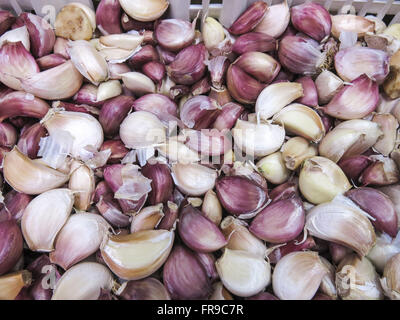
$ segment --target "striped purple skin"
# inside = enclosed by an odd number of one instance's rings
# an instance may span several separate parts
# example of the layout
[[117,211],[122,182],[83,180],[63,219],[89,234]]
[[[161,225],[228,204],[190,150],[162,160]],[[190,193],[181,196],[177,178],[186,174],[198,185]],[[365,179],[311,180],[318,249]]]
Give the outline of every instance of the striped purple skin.
[[166,164],[160,163],[151,164],[147,163],[142,169],[141,171],[144,176],[149,179],[152,180],[151,185],[151,189],[152,189],[148,195],[148,201],[150,205],[155,205],[159,203],[166,203],[171,196],[173,191],[174,185],[169,167]]
[[238,35],[244,34],[249,32],[252,30],[261,22],[267,11],[268,7],[267,3],[260,1],[256,1],[246,9],[242,15],[234,22],[228,30],[231,34]]
[[6,221],[0,222],[0,275],[7,273],[17,262],[20,257],[22,253],[23,247],[23,239],[22,234],[20,228],[14,220],[10,220]]

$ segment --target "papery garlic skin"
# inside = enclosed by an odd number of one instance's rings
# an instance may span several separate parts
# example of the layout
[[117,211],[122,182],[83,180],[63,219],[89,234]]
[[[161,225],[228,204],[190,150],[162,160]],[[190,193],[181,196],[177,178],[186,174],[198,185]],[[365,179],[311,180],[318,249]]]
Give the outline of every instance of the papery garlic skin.
[[21,226],[25,241],[26,241],[30,249],[34,251],[49,252],[53,250],[54,246],[53,245],[57,235],[67,220],[71,212],[74,200],[74,197],[72,191],[68,189],[54,189],[43,193],[31,201],[26,208],[21,222]]
[[351,188],[351,186],[347,178],[341,169],[332,161],[326,158],[317,156],[318,157],[312,157],[305,160],[299,176],[299,188],[304,197],[309,201],[315,204],[331,201],[337,194],[342,194]]
[[254,295],[264,290],[269,284],[271,280],[271,267],[264,259],[246,251],[236,250],[231,250],[226,248],[221,258],[217,260],[216,265],[217,270],[223,284],[229,291],[238,296],[247,297]]
[[83,262],[74,266],[65,272],[61,278],[58,280],[51,300],[97,300],[102,289],[111,290],[113,283],[113,277],[108,268],[101,264],[92,262]]
[[337,195],[332,201],[317,205],[310,210],[306,217],[306,227],[309,233],[313,236],[340,244],[350,248],[357,252],[361,256],[365,256],[371,249],[375,243],[376,237],[374,229],[368,218],[368,214],[362,210],[349,199],[341,195]]
[[274,269],[272,280],[273,289],[276,296],[282,300],[311,300],[318,289],[323,278],[328,272],[327,268],[324,266],[316,252],[304,251],[306,252],[294,252],[287,255],[280,259]]

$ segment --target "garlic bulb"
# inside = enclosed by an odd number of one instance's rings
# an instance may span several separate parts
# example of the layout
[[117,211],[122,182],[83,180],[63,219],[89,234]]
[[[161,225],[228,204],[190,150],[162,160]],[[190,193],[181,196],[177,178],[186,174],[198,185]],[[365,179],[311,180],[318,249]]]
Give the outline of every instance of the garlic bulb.
[[22,217],[21,226],[24,238],[31,250],[49,252],[53,250],[53,244],[57,235],[67,220],[71,212],[74,200],[72,191],[68,189],[54,189],[41,194],[30,202],[26,208]]

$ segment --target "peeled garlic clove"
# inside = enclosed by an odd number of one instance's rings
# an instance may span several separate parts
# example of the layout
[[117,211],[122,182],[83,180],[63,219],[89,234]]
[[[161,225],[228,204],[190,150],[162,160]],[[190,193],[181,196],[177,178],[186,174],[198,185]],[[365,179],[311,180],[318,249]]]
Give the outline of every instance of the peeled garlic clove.
[[284,243],[293,240],[300,234],[304,227],[305,217],[305,211],[301,200],[297,196],[290,199],[284,199],[271,203],[264,209],[258,213],[251,223],[249,230],[260,239],[272,243]]
[[290,172],[285,165],[281,152],[276,152],[263,158],[256,163],[257,167],[261,174],[270,182],[274,184],[281,184],[285,182],[290,176]]
[[19,151],[17,147],[15,147],[5,155],[3,165],[3,172],[5,180],[17,191],[23,193],[33,195],[40,194],[44,192],[61,186],[68,181],[69,177],[68,175],[44,165],[33,161]]
[[1,35],[10,28],[13,23],[15,22],[15,19],[14,15],[10,12],[6,10],[1,10],[0,13],[0,35]]
[[393,237],[395,237],[397,233],[398,218],[397,217],[394,206],[390,198],[383,193],[375,189],[363,187],[355,189],[353,189],[347,192],[345,195],[358,205],[362,209],[376,219],[372,223],[376,229],[384,232],[388,234]]
[[347,198],[341,195],[337,195],[331,202],[327,202],[316,206],[309,211],[306,217],[306,227],[311,235],[319,238],[337,243],[348,247],[357,252],[361,256],[366,256],[375,243],[375,233],[372,225],[368,218],[366,213]]
[[318,94],[318,100],[320,104],[326,104],[330,102],[332,98],[336,95],[343,86],[343,81],[337,76],[333,73],[328,70],[323,70],[318,76],[315,81],[316,86]]
[[148,196],[148,200],[150,205],[155,205],[159,203],[165,203],[169,199],[172,194],[174,185],[169,167],[165,164],[161,163],[157,163],[153,164],[147,163],[141,170],[142,174],[147,178],[151,180],[151,190]]
[[248,74],[260,81],[267,84],[273,81],[278,74],[280,70],[280,66],[279,62],[269,55],[261,52],[246,52],[239,57],[234,63],[238,67]]
[[50,100],[60,100],[69,98],[76,94],[82,85],[83,77],[75,67],[72,61],[68,61],[58,66],[35,74],[21,80],[23,90],[40,98]]
[[22,254],[23,250],[23,239],[21,231],[17,223],[13,220],[9,220],[0,222],[0,234],[2,241],[0,245],[0,275],[4,274],[10,271],[16,264],[20,258]]
[[171,171],[175,184],[184,194],[194,196],[201,196],[214,187],[217,176],[217,172],[214,170],[196,163],[186,164],[178,163],[172,165]]
[[340,33],[348,31],[357,33],[358,38],[362,38],[367,32],[374,32],[375,24],[373,21],[371,21],[364,17],[350,14],[344,15],[331,15],[332,23],[332,31],[331,29],[332,34],[335,38],[339,39]]
[[155,93],[155,86],[153,82],[150,78],[143,74],[138,72],[127,72],[129,73],[122,74],[122,80],[126,87],[134,93],[141,96],[147,94],[151,93]]
[[31,250],[48,252],[53,250],[53,244],[57,235],[67,220],[71,212],[74,199],[72,192],[68,189],[54,189],[41,194],[30,202],[24,211],[24,214],[22,218],[21,225],[24,238]]
[[167,9],[170,3],[166,0],[152,0],[144,2],[134,2],[127,0],[120,0],[121,7],[129,16],[136,20],[144,22],[153,21],[161,17]]
[[58,37],[62,37],[67,39],[76,40],[90,40],[94,31],[96,28],[96,19],[95,14],[92,9],[80,3],[75,2],[65,5],[60,11],[57,15],[55,23],[55,32]]
[[267,11],[260,23],[255,27],[254,31],[264,33],[272,37],[277,38],[282,35],[287,28],[290,22],[290,10],[288,5],[287,0],[284,0],[282,3],[270,6]]
[[55,244],[55,250],[50,253],[50,261],[60,266],[65,270],[94,253],[98,250],[110,226],[100,215],[91,213],[76,213],[70,216],[68,220],[58,234]]
[[232,34],[239,35],[250,32],[253,29],[259,24],[267,12],[268,6],[265,2],[261,1],[256,1],[247,8],[236,21],[232,24],[228,30]]
[[32,282],[32,275],[28,270],[23,270],[17,272],[4,275],[0,277],[0,300],[14,300],[18,295],[24,287],[29,287]]
[[160,281],[152,277],[141,280],[129,281],[123,283],[116,293],[119,298],[123,300],[170,300],[171,298],[168,292],[165,287]]
[[247,227],[247,223],[232,216],[225,217],[220,226],[222,231],[228,242],[226,248],[233,250],[240,250],[249,252],[255,255],[263,258],[265,256],[267,248],[263,242],[252,234]]
[[211,220],[214,224],[219,225],[221,221],[222,217],[222,207],[215,192],[211,189],[206,192],[206,193],[204,197],[202,206],[201,210],[204,216]]
[[336,275],[336,282],[338,293],[343,300],[383,300],[383,293],[379,282],[379,278],[372,263],[367,258],[363,257],[361,258],[355,254],[350,254],[343,259],[339,265]]
[[304,252],[294,252],[287,255],[278,261],[273,273],[272,282],[274,292],[277,297],[282,300],[311,300],[318,289],[323,278],[328,273],[327,269],[319,257],[318,253],[308,251]]
[[40,72],[39,68],[35,60],[31,54],[25,48],[21,42],[9,42],[0,47],[0,66],[1,70],[0,75],[0,81],[7,86],[15,90],[22,90],[23,88],[22,84],[23,78],[27,78],[36,74]]
[[217,260],[216,265],[217,270],[224,287],[226,287],[229,292],[241,297],[249,297],[261,292],[270,284],[271,278],[271,267],[264,259],[249,252],[238,250],[231,250],[226,248],[222,256]]
[[51,53],[53,49],[55,42],[55,34],[53,30],[51,25],[44,19],[36,15],[29,13],[21,13],[17,19],[16,24],[23,24],[27,27],[30,37],[31,47],[31,51],[34,56],[38,58],[46,55]]
[[302,163],[306,159],[318,155],[318,149],[303,137],[293,137],[286,142],[282,147],[282,157],[286,167],[291,170],[297,169]]
[[336,118],[344,120],[355,119],[359,119],[365,117],[376,109],[379,98],[379,89],[377,84],[366,75],[363,74],[351,82],[351,85],[343,87],[332,99],[327,106],[323,108],[324,112],[325,113]]
[[283,108],[298,98],[302,97],[304,92],[301,84],[292,82],[283,82],[279,83],[275,83],[268,86],[262,91],[257,99],[255,111],[260,114],[261,119],[267,120],[278,112]]
[[180,237],[188,247],[197,252],[213,252],[218,250],[225,246],[227,242],[224,236],[216,225],[210,220],[201,214],[199,210],[189,205],[181,210],[179,218],[178,229]]
[[383,155],[388,156],[393,150],[395,146],[397,137],[397,130],[399,126],[397,119],[391,114],[375,114],[372,119],[372,121],[379,124],[382,131],[384,135],[374,144],[373,148]]
[[121,21],[121,8],[119,0],[102,0],[98,5],[96,11],[96,23],[100,31],[104,34],[122,34]]
[[273,121],[280,124],[289,132],[293,134],[301,136],[305,138],[314,142],[319,142],[323,137],[325,133],[325,129],[322,121],[320,117],[317,112],[310,108],[301,104],[294,103],[284,108],[273,117]]
[[188,46],[193,42],[195,36],[194,29],[192,25],[189,21],[178,19],[164,19],[156,26],[154,35],[159,44],[165,49],[170,51],[175,52],[179,51]]
[[280,41],[278,54],[279,56],[279,60],[283,67],[294,73],[308,75],[312,75],[316,74],[319,68],[324,64],[325,56],[320,50],[319,43],[312,39],[298,36],[286,36]]
[[78,112],[60,111],[56,110],[56,111],[51,110],[47,116],[41,121],[51,136],[54,132],[62,131],[66,131],[74,138],[72,146],[71,155],[75,157],[81,156],[85,154],[84,148],[89,145],[94,147],[97,150],[103,144],[103,131],[101,125],[96,118],[89,114]]
[[301,32],[306,34],[316,40],[319,41],[330,35],[332,24],[331,17],[328,11],[321,5],[317,3],[306,3],[291,7],[291,20],[294,27]]
[[246,121],[238,120],[235,126],[232,130],[232,134],[236,145],[249,156],[262,157],[270,154],[278,150],[284,142],[285,132],[284,128],[280,126],[266,123],[257,124]]
[[240,68],[234,64],[231,64],[227,72],[227,86],[232,97],[236,100],[241,103],[248,104],[254,104],[258,97],[261,91],[265,88],[265,84],[258,81],[249,75]]
[[94,191],[95,187],[95,183],[94,176],[93,172],[91,168],[75,160],[71,165],[71,173],[69,183],[69,189],[75,192],[75,198],[74,207],[78,210],[82,211],[86,211],[90,207],[92,200],[92,195]]
[[128,115],[123,121],[120,127],[120,135],[121,139],[128,148],[133,148],[133,149],[149,147],[153,145],[158,144],[165,142],[166,136],[165,128],[159,119],[153,114],[149,112],[143,111],[137,111]]
[[130,231],[132,233],[144,230],[151,230],[156,228],[164,215],[162,202],[160,204],[152,206],[146,207],[141,210],[136,214],[132,218]]
[[111,99],[105,102],[101,109],[99,116],[99,120],[106,136],[112,137],[118,134],[119,129],[122,122],[126,117],[132,108],[135,100],[131,97],[121,95]]
[[317,204],[330,201],[338,194],[342,194],[351,188],[351,186],[343,171],[332,161],[323,157],[315,156],[317,157],[312,157],[305,160],[299,176],[299,187],[302,194],[306,199],[312,203]]
[[187,47],[180,51],[172,62],[168,65],[166,69],[168,74],[175,83],[180,84],[187,85],[191,85],[195,83],[200,80],[204,76],[206,69],[205,61],[207,57],[208,53],[206,48],[201,42],[200,44],[192,45]]
[[180,117],[184,124],[189,128],[197,130],[208,128],[212,125],[220,113],[220,107],[216,101],[206,96],[202,95],[198,95],[186,101],[180,109]]
[[30,40],[28,30],[27,28],[24,24],[23,26],[10,30],[3,34],[0,38],[0,46],[4,45],[7,42],[13,42],[18,43],[16,42],[21,42],[28,52],[30,51]]
[[113,283],[113,278],[111,273],[108,268],[101,264],[93,262],[82,262],[72,267],[64,273],[57,283],[51,300],[96,300],[100,297],[101,289],[111,290]]
[[362,155],[357,155],[355,156],[347,157],[339,161],[338,164],[349,179],[354,181],[358,181],[358,179],[361,174],[364,170],[366,168],[372,163],[372,161],[369,157]]
[[390,158],[379,155],[374,157],[373,160],[376,160],[365,169],[359,179],[360,183],[364,186],[371,185],[379,186],[383,186],[393,184],[399,182],[400,178],[399,170],[395,162]]
[[204,22],[203,22],[201,31],[204,43],[208,51],[212,52],[211,51],[219,46],[221,42],[225,39],[225,32],[223,27],[218,21],[211,17],[207,17]]
[[385,266],[390,259],[397,254],[400,253],[400,248],[399,243],[400,237],[400,233],[397,234],[395,238],[393,238],[388,235],[384,233],[379,234],[381,235],[377,235],[376,245],[371,249],[367,256],[368,259],[373,263],[376,268],[378,272],[383,273]]
[[267,200],[267,195],[264,189],[263,189],[257,184],[248,178],[239,176],[224,176],[226,177],[219,178],[216,183],[216,192],[223,207],[230,213],[240,218],[248,216],[254,216],[263,206]]
[[239,55],[241,55],[247,52],[265,52],[274,51],[277,45],[277,41],[272,37],[264,33],[260,32],[252,32],[241,35],[237,38],[232,48],[232,51]]
[[171,251],[174,238],[174,232],[165,230],[145,230],[126,235],[110,235],[101,248],[101,253],[104,260],[110,269],[120,278],[128,280],[136,280],[144,278],[150,275],[159,269],[167,259]]
[[222,106],[222,109],[219,115],[216,119],[213,125],[213,127],[219,130],[230,129],[234,126],[236,122],[244,111],[244,108],[238,104],[237,104],[233,102],[228,102]]

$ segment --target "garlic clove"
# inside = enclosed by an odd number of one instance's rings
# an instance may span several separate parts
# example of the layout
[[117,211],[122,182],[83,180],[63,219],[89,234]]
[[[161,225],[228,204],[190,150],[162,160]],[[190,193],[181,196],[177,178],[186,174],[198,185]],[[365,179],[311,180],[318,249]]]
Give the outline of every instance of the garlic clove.
[[301,32],[305,33],[312,38],[318,41],[322,41],[326,37],[330,35],[332,24],[331,17],[328,11],[320,4],[310,2],[312,3],[306,3],[299,5],[293,6],[291,9],[291,20],[294,27]]
[[120,135],[121,139],[128,148],[142,148],[149,147],[153,145],[158,144],[165,142],[166,138],[166,134],[165,129],[163,125],[157,117],[151,113],[144,111],[137,111],[128,115],[123,121],[120,127]]
[[202,214],[199,210],[189,205],[180,210],[178,229],[180,237],[188,247],[197,252],[202,252],[204,253],[217,251],[226,245],[227,242],[224,236],[216,225]]
[[205,129],[211,127],[214,122],[221,112],[220,107],[216,101],[206,96],[202,95],[198,95],[186,101],[180,109],[180,117],[183,123],[189,128],[196,130]]
[[233,102],[228,102],[222,106],[222,109],[219,115],[216,119],[213,125],[213,127],[219,130],[230,129],[234,126],[236,122],[244,111],[244,108],[240,105]]
[[280,259],[274,269],[272,280],[273,288],[275,295],[282,300],[311,300],[317,291],[324,276],[327,274],[328,270],[322,262],[317,253],[308,251],[303,252],[293,252]]
[[249,230],[256,236],[261,239],[270,243],[284,243],[293,240],[300,234],[304,227],[305,219],[305,211],[301,200],[297,196],[290,199],[284,199],[276,201],[268,205],[268,206],[258,213],[251,223]]
[[98,5],[96,11],[96,23],[99,29],[103,35],[114,34],[122,34],[121,21],[121,8],[119,0],[102,0]]
[[211,17],[206,17],[202,25],[201,33],[203,38],[204,43],[208,51],[210,51],[210,52],[214,49],[216,49],[225,38],[225,32],[223,26],[215,19]]
[[0,13],[0,35],[4,34],[12,25],[15,21],[15,19],[14,15],[10,12],[6,10],[1,10]]
[[328,70],[323,70],[318,76],[315,80],[315,84],[317,89],[318,95],[318,99],[319,103],[323,105],[329,103],[331,100],[339,91],[344,85],[343,81],[335,74]]
[[172,165],[171,170],[173,179],[176,185],[180,191],[187,195],[196,196],[201,196],[214,187],[217,176],[217,172],[214,170],[202,165],[194,163],[186,164],[181,163],[177,163]]
[[101,44],[107,47],[112,47],[127,50],[132,50],[132,51],[136,49],[140,46],[143,41],[143,35],[137,34],[129,34],[121,33],[119,34],[113,34],[102,36],[99,38],[100,44]]
[[181,245],[176,245],[173,249],[164,266],[163,271],[163,281],[165,286],[170,294],[172,299],[184,300],[205,299],[211,294],[212,290],[210,279],[208,277],[206,271],[201,263],[194,253]]
[[58,281],[53,293],[52,300],[97,300],[99,297],[102,289],[110,291],[113,285],[113,277],[108,268],[101,264],[93,262],[82,262],[67,270]]
[[395,239],[384,233],[380,233],[382,234],[377,235],[376,245],[371,249],[367,256],[368,259],[373,263],[376,268],[378,272],[383,273],[385,266],[390,259],[397,254],[400,253],[400,248],[399,243],[400,237],[400,233],[397,233]]
[[24,211],[21,223],[21,226],[24,238],[31,250],[36,251],[50,252],[54,248],[53,244],[57,235],[66,222],[71,212],[74,199],[72,191],[68,189],[54,189],[41,194],[30,202]]
[[21,42],[6,42],[0,49],[0,66],[1,70],[0,75],[0,81],[9,87],[15,90],[23,90],[23,79],[28,78],[37,74],[40,72],[39,68],[36,62],[31,54],[25,48]]
[[166,70],[164,65],[160,63],[155,61],[151,61],[151,62],[146,63],[142,68],[143,73],[148,76],[151,80],[157,83],[161,83],[165,76],[166,72]]
[[282,35],[287,28],[290,22],[290,11],[287,0],[284,0],[282,3],[273,5],[269,7],[266,13],[260,23],[255,27],[254,31],[264,33],[276,39]]
[[202,206],[201,210],[203,215],[214,223],[214,224],[219,225],[221,221],[222,217],[222,207],[215,192],[211,189],[206,192],[206,193],[204,197]]
[[302,233],[296,239],[289,242],[285,244],[277,245],[275,247],[271,247],[266,251],[268,252],[269,250],[268,259],[270,263],[275,264],[281,259],[285,256],[293,252],[297,252],[302,251],[314,249],[316,248],[316,244],[313,238],[310,236],[305,237]]
[[344,15],[331,15],[332,23],[332,28],[331,32],[334,37],[338,39],[341,33],[346,31],[353,32],[357,33],[358,38],[362,38],[367,32],[374,32],[375,24],[373,21],[371,21],[364,17],[350,14]]
[[285,165],[282,154],[281,152],[276,152],[263,158],[256,163],[257,167],[260,173],[270,182],[274,184],[281,184],[285,182],[290,177],[290,172]]
[[38,65],[42,71],[50,69],[58,66],[66,62],[67,60],[62,56],[58,54],[51,54],[42,57],[36,60],[36,61]]
[[228,216],[223,219],[220,225],[222,232],[226,238],[228,242],[226,248],[233,250],[239,250],[246,251],[252,253],[257,256],[261,257],[265,257],[267,249],[264,243],[259,239],[252,234],[247,227],[247,224],[242,220],[237,219],[232,216]]
[[360,257],[354,254],[350,254],[343,259],[339,265],[336,275],[336,282],[338,293],[343,300],[383,300],[383,294],[381,286],[379,282],[379,278],[372,263],[365,257],[360,258]]
[[255,110],[260,114],[261,119],[267,120],[268,119],[277,113],[283,108],[298,98],[303,97],[303,89],[301,84],[292,82],[282,82],[269,85],[262,91],[257,99]]
[[97,101],[104,101],[117,96],[121,95],[122,91],[121,83],[117,80],[109,80],[101,83],[98,88]]
[[251,32],[244,34],[237,38],[231,50],[237,54],[241,55],[247,52],[267,52],[274,51],[277,46],[277,41],[272,37],[264,33],[260,32]]
[[32,282],[32,274],[26,270],[20,271],[1,276],[0,279],[0,300],[15,300],[15,299],[24,287],[29,287]]
[[323,157],[317,156],[306,159],[303,164],[299,177],[299,187],[302,194],[309,202],[316,204],[327,202],[332,200],[336,195],[341,194],[351,189],[351,185],[342,170],[332,161]]
[[73,2],[75,3],[70,3],[63,7],[57,15],[55,23],[55,32],[58,37],[62,37],[67,39],[76,40],[90,40],[94,31],[96,28],[96,19],[95,14],[92,9],[80,3]]
[[385,294],[388,297],[392,300],[400,300],[400,287],[399,283],[400,275],[399,269],[400,261],[400,255],[396,254],[388,261],[384,268],[383,277],[380,281]]
[[375,161],[366,168],[361,175],[359,179],[360,183],[364,186],[371,185],[379,186],[383,186],[393,184],[399,182],[400,178],[399,170],[394,160],[390,158],[385,157],[381,155],[376,156],[370,156]]
[[131,224],[130,220],[130,216],[123,214],[118,204],[119,203],[114,200],[112,196],[105,196],[100,198],[100,200],[96,203],[96,207],[101,215],[103,216],[105,220],[113,226],[121,228],[129,226]]
[[76,213],[70,216],[69,218],[58,234],[55,244],[55,250],[50,253],[50,261],[60,266],[65,270],[94,253],[98,250],[110,226],[100,215],[96,214],[83,212],[84,213]]
[[242,54],[239,58],[235,60],[234,64],[248,74],[260,81],[267,84],[273,81],[274,78],[276,77],[280,70],[280,66],[279,62],[269,55],[261,52],[247,52]]
[[144,2],[134,2],[127,0],[120,0],[120,4],[123,10],[131,17],[136,20],[144,22],[153,21],[161,17],[167,9],[170,3],[166,0],[152,0]]
[[50,136],[60,131],[67,131],[73,138],[71,155],[75,157],[83,156],[87,152],[84,148],[88,146],[92,146],[97,150],[103,144],[103,131],[101,125],[96,118],[91,115],[85,113],[53,110],[50,110],[48,114],[43,118],[41,122],[49,132]]
[[161,94],[146,94],[133,102],[133,107],[135,111],[147,111],[154,114],[162,121],[169,122],[172,118],[177,116],[177,107],[176,103],[167,97]]
[[174,226],[178,217],[178,205],[173,202],[169,201],[168,200],[164,215],[157,227],[157,229],[171,230]]
[[303,137],[314,142],[319,142],[323,137],[325,133],[325,129],[322,121],[320,117],[317,112],[310,108],[301,104],[295,103],[284,108],[273,116],[273,121],[280,124],[290,133],[298,135]]
[[19,151],[17,147],[15,147],[5,155],[3,165],[3,173],[5,179],[16,191],[32,195],[40,194],[44,192],[61,186],[68,181],[69,177],[68,175],[39,163],[34,162]]
[[384,135],[374,144],[373,148],[383,155],[388,156],[392,152],[395,147],[397,139],[397,130],[399,126],[398,120],[391,114],[375,114],[372,119],[372,121],[379,124],[381,129]]
[[268,6],[265,2],[261,1],[256,1],[248,7],[230,27],[228,30],[231,34],[239,35],[250,32],[253,29],[259,24],[267,12]]
[[274,202],[279,200],[292,198],[294,196],[298,196],[298,183],[297,179],[293,181],[289,181],[278,186],[272,189],[270,193],[269,194],[270,199]]
[[174,137],[167,140],[167,142],[157,147],[160,154],[169,159],[170,162],[175,163],[186,164],[190,164],[198,162],[201,159],[196,151],[192,150],[183,143],[182,143],[175,137]]
[[318,155],[318,149],[303,137],[293,137],[283,144],[281,151],[283,160],[286,167],[290,170],[295,170],[302,164],[305,159]]
[[316,206],[309,211],[306,217],[306,227],[311,235],[319,238],[337,243],[348,247],[357,252],[361,256],[366,256],[375,243],[376,238],[374,229],[365,212],[357,206],[350,200],[342,195],[338,195],[331,202],[327,202]]
[[17,141],[17,132],[15,128],[10,124],[6,123],[0,123],[0,145],[3,147],[10,147],[14,146]]
[[150,277],[142,280],[128,281],[123,283],[116,293],[119,298],[123,300],[172,300],[166,288],[160,281],[152,277]]
[[154,35],[159,45],[165,49],[170,51],[175,52],[179,51],[193,43],[195,36],[194,28],[189,21],[178,19],[164,19],[159,22],[156,27]]
[[246,251],[225,249],[223,255],[217,260],[216,267],[221,280],[225,288],[235,295],[242,297],[249,297],[261,292],[271,283],[271,267],[263,258]]
[[4,274],[10,271],[16,265],[22,254],[23,250],[23,239],[22,234],[20,228],[16,222],[11,220],[0,222],[0,234],[2,241],[0,245],[0,275]]
[[122,80],[125,86],[134,93],[140,96],[151,93],[155,93],[155,86],[153,82],[150,78],[143,74],[138,72],[130,72],[122,74]]
[[82,211],[86,211],[90,206],[92,202],[92,195],[94,191],[95,187],[95,183],[94,174],[91,168],[85,165],[78,161],[74,160],[71,165],[71,173],[69,183],[69,189],[75,193],[75,199],[74,206],[77,210]]
[[75,67],[72,61],[68,61],[58,66],[35,74],[21,80],[23,90],[40,98],[50,100],[60,100],[72,97],[80,88],[82,84],[83,78],[82,76]]
[[265,123],[256,124],[246,121],[238,120],[235,126],[232,130],[232,134],[237,147],[248,155],[254,157],[263,157],[275,152],[281,147],[284,141],[285,131],[282,126]]
[[186,139],[185,145],[191,149],[196,151],[202,156],[220,156],[224,154],[232,148],[232,143],[231,139],[228,134],[225,130],[221,132],[215,129],[211,130],[203,129],[199,131],[187,129],[183,129],[181,133],[182,138]]
[[320,291],[330,297],[331,299],[336,300],[337,298],[337,290],[335,282],[335,275],[336,269],[334,265],[329,262],[330,261],[323,257],[320,257],[321,262],[324,264],[328,272],[322,279],[320,286]]
[[365,169],[372,163],[372,161],[369,157],[362,155],[355,155],[357,156],[352,156],[341,159],[338,163],[338,164],[343,171],[350,180],[354,181],[358,181],[359,177],[364,170]]
[[23,215],[25,209],[32,199],[32,197],[28,195],[12,190],[5,195],[3,201],[4,205],[0,212],[0,221],[8,220],[10,217],[15,220],[19,222]]
[[144,230],[151,230],[156,228],[164,216],[163,209],[163,205],[161,202],[160,204],[147,207],[142,209],[136,214],[132,218],[130,232],[133,233]]
[[24,25],[17,28],[13,29],[12,29],[4,33],[0,38],[0,46],[3,46],[6,42],[11,43],[12,43],[22,42],[23,45],[28,52],[30,51],[30,40],[28,31],[27,27]]
[[141,171],[144,176],[149,179],[152,180],[151,185],[151,190],[148,197],[149,204],[154,205],[161,203],[165,203],[169,199],[172,194],[174,186],[170,170],[167,165],[159,162],[160,163],[151,164],[149,163],[144,166]]
[[159,269],[167,259],[171,251],[174,238],[174,232],[165,230],[145,230],[126,235],[110,235],[103,244],[101,248],[101,253],[104,260],[110,269],[120,278],[128,280],[138,280],[147,277]]
[[267,201],[268,197],[264,189],[263,189],[257,184],[248,178],[240,176],[226,176],[218,179],[216,182],[216,192],[221,205],[230,213],[240,218],[250,216],[254,216],[264,205]]
[[222,300],[233,300],[233,298],[229,292],[225,289],[221,281],[213,284],[213,292],[210,297],[209,300],[215,300],[213,301]]

